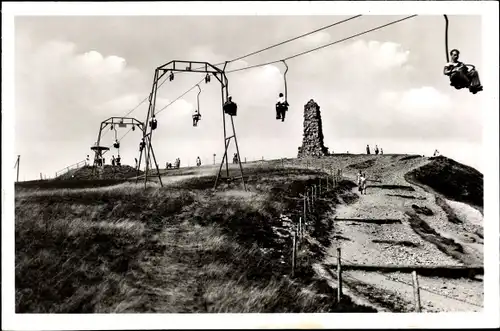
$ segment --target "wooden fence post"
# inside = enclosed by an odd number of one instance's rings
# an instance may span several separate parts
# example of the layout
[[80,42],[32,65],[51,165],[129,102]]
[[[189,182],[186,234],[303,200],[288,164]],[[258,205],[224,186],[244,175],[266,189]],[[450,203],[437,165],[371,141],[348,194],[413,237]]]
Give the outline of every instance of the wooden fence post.
[[416,271],[413,271],[412,273],[413,285],[414,298],[415,306],[415,311],[417,312],[421,312],[420,292],[419,288],[418,277]]
[[[305,226],[306,220],[307,208],[306,201],[306,197],[304,194],[304,207],[303,209],[304,213],[303,211],[304,221],[304,228]],[[303,232],[305,231],[302,228]]]
[[302,217],[299,216],[299,231],[298,229],[299,234],[299,238],[302,238]]
[[311,194],[311,207],[315,208],[314,207],[314,185],[312,185],[310,189],[311,191],[310,190]]
[[341,300],[342,296],[342,278],[341,259],[341,249],[339,246],[337,249],[337,283],[338,281],[337,288],[337,302],[338,304]]
[[311,194],[312,196],[311,189],[309,186],[307,189],[307,210],[308,212],[312,212],[312,199]]
[[295,272],[296,254],[296,233],[295,230],[292,234],[293,238],[292,243],[292,267],[291,276],[292,278],[295,277]]

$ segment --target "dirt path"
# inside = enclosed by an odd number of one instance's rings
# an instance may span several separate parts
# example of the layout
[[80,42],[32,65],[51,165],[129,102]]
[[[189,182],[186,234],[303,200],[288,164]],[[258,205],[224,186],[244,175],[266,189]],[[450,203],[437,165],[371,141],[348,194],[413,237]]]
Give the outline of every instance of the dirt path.
[[[424,162],[415,162],[411,167],[407,166],[400,169],[387,165],[380,167],[381,171],[371,170],[371,177],[377,180],[368,183],[367,194],[360,195],[356,187],[353,191],[360,197],[354,204],[338,206],[332,221],[335,222],[331,245],[322,266],[331,269],[336,263],[337,246],[342,249],[342,264],[358,264],[374,266],[463,266],[465,262],[482,266],[482,241],[471,238],[470,233],[464,224],[455,224],[448,221],[448,216],[437,203],[434,195],[415,185],[408,183],[404,178],[405,173],[424,164]],[[360,300],[371,302],[373,306],[382,311],[412,311],[414,306],[411,274],[398,272],[385,273],[356,270],[348,270],[343,272],[347,291]],[[480,311],[484,294],[482,281],[463,278],[459,279],[419,276],[421,290],[422,311]],[[418,215],[427,232],[415,227],[415,221],[405,213],[414,210],[413,205],[429,208],[433,215]],[[461,246],[464,252],[453,254],[449,253],[450,246]],[[355,182],[355,171],[344,175]],[[478,224],[479,215],[475,214],[471,222]],[[467,213],[460,213],[462,218],[467,217]]]

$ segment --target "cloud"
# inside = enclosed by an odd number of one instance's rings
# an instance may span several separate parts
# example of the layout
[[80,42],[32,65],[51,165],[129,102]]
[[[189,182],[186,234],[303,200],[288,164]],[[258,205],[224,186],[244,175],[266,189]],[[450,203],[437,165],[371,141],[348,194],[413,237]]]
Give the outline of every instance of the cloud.
[[318,46],[323,45],[327,43],[331,40],[330,34],[327,33],[322,31],[318,31],[320,32],[317,32],[300,39],[304,44],[311,46]]
[[31,98],[30,107],[20,107],[19,112],[32,112],[35,108],[37,113],[44,113],[48,119],[69,119],[93,109],[98,110],[93,116],[101,116],[102,105],[122,94],[122,100],[117,100],[108,105],[113,108],[120,105],[129,106],[128,101],[134,99],[133,95],[128,95],[136,85],[134,80],[140,83],[142,79],[137,69],[128,67],[124,58],[115,55],[105,56],[94,50],[77,54],[75,44],[67,42],[55,41],[50,41],[38,47],[25,42],[20,49],[16,49],[21,61],[16,64],[21,89],[28,91],[38,91]]
[[[39,171],[52,171],[61,167],[65,164],[73,164],[89,152],[89,146],[93,143],[100,122],[111,116],[123,115],[140,101],[138,94],[146,86],[145,79],[137,69],[128,66],[125,59],[117,55],[104,55],[96,50],[79,51],[76,44],[64,41],[54,40],[38,44],[32,43],[28,35],[19,35],[19,41],[16,45],[15,82],[16,121],[15,130],[19,132],[16,136],[16,144],[20,154],[26,155],[25,159],[30,160],[44,159],[44,166]],[[60,148],[40,148],[39,142]]]
[[296,74],[317,80],[321,75],[321,79],[329,80],[330,85],[341,91],[346,91],[354,89],[371,89],[375,86],[391,85],[405,80],[412,67],[410,62],[411,56],[410,51],[403,49],[402,45],[392,42],[387,42],[358,40],[348,43],[335,45],[306,54],[300,58],[300,64],[293,59],[287,62],[290,68],[290,75]]
[[[167,112],[170,114],[169,117],[175,117],[173,118],[184,117],[189,116],[193,114],[196,107],[197,106],[181,98],[172,103],[173,100],[168,99],[164,98],[156,98],[156,112],[159,116]],[[169,106],[166,108],[164,107]]]
[[[144,101],[145,96],[134,93],[126,94],[119,96],[95,106],[93,109],[94,112],[103,114],[103,116],[121,116],[125,115],[129,111],[135,110],[133,115],[137,114],[137,110],[141,110],[141,114],[147,110],[149,104],[148,100]],[[138,108],[137,106],[141,103],[141,104]]]
[[75,56],[73,64],[75,72],[81,75],[86,75],[97,78],[103,76],[117,75],[118,74],[123,73],[126,68],[126,63],[125,59],[118,56],[113,55],[105,57],[96,51],[91,51]]
[[371,41],[367,42],[360,40],[353,43],[348,47],[343,49],[339,54],[341,59],[347,60],[347,58],[351,61],[358,64],[365,65],[364,68],[373,68],[380,71],[401,67],[408,62],[410,51],[406,50],[403,50],[401,45],[393,42],[387,42]]
[[401,90],[394,89],[380,91],[375,99],[359,100],[348,105],[338,103],[347,108],[336,113],[335,117],[336,121],[333,131],[341,137],[353,137],[405,139],[415,139],[422,140],[443,139],[476,140],[480,139],[481,125],[480,120],[472,116],[469,108],[463,105],[456,105],[448,95],[430,86],[424,86]]
[[378,103],[379,108],[395,110],[404,115],[413,118],[425,118],[432,119],[450,115],[449,113],[452,108],[452,101],[450,97],[429,86],[425,86],[418,88],[413,88],[402,92],[390,91],[384,91],[380,93]]

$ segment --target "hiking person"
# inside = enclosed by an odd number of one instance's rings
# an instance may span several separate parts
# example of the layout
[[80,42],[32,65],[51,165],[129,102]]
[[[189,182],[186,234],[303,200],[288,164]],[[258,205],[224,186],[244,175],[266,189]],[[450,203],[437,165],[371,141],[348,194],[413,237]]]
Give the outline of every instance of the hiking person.
[[368,144],[367,144],[366,148],[366,152],[369,156],[370,154],[370,148]]
[[201,160],[199,156],[198,156],[196,160],[196,164],[198,167],[201,166]]
[[383,155],[383,150],[384,149],[380,148],[380,154]]
[[379,153],[378,145],[376,145],[375,150],[375,154],[378,155]]

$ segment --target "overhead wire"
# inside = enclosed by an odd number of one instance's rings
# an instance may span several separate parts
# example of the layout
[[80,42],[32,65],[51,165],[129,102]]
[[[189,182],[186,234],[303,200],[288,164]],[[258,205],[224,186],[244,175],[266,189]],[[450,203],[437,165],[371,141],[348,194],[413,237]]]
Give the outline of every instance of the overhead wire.
[[[418,16],[416,15],[411,15],[404,18],[387,23],[376,27],[350,36],[297,54],[282,59],[245,67],[226,71],[226,73],[232,73],[268,65],[288,60],[313,52],[357,37],[386,27],[403,21]],[[354,19],[361,17],[363,15],[356,15],[351,17],[328,25],[303,34],[286,40],[284,41],[264,48],[227,61],[227,63],[233,62],[285,44],[298,39],[308,36],[312,34],[329,28],[338,25],[342,24]],[[171,102],[155,113],[157,114],[164,110],[188,93],[204,80],[204,78]],[[135,107],[124,116],[127,116],[134,111],[152,95],[150,94]],[[167,78],[158,86],[159,88],[166,82]],[[225,64],[226,62],[222,62],[214,65],[215,66]],[[201,69],[204,67],[196,68],[197,69]]]
[[[135,107],[122,117],[126,117],[129,116],[132,112],[139,108],[144,102],[150,98],[151,94],[152,93],[150,93]],[[157,89],[161,87],[164,84],[168,78],[169,77],[165,77],[165,79],[158,85]]]
[[264,66],[277,63],[295,58],[318,50],[340,43],[354,38],[386,27],[409,19],[419,15],[412,15],[404,18],[387,23],[376,27],[350,36],[345,38],[341,39],[335,41],[297,54],[283,58],[283,59],[271,61],[264,63],[253,65],[232,70],[225,72],[228,73],[232,73],[236,72],[250,69]]
[[[227,62],[228,63],[234,62],[251,56],[271,49],[285,44],[299,39],[310,35],[323,30],[339,25],[354,19],[361,17],[361,13],[360,15],[356,15],[340,21],[335,22],[331,24],[318,28],[314,30],[286,40],[266,47],[250,53],[240,56],[228,61]],[[142,100],[139,104],[127,113],[124,117],[128,116],[128,115],[134,111],[150,97],[150,93],[146,98]],[[213,65],[218,66],[225,64],[226,62],[220,62]],[[159,88],[167,81],[167,76],[164,81],[157,87]],[[205,67],[198,67],[193,70],[203,69]],[[181,72],[177,75],[184,73],[186,72]]]
[[[349,21],[363,16],[363,15],[359,14],[343,20],[339,21],[333,23],[314,30],[303,34],[269,46],[259,50],[240,56],[228,61],[227,62],[228,63],[234,62],[242,59],[262,52],[282,45],[310,35],[314,33],[318,32]],[[225,64],[226,62],[220,62],[213,65],[217,66]],[[205,67],[199,67],[195,69],[202,69]]]
[[185,95],[195,88],[198,85],[202,82],[203,82],[205,78],[204,78],[195,84],[189,89],[165,106],[163,107],[159,110],[154,113],[156,115],[157,115],[164,110],[170,106]]
[[260,50],[256,51],[250,53],[236,58],[228,62],[234,62],[242,59],[262,52],[271,49],[285,44],[298,39],[308,36],[312,34],[329,28],[338,25],[345,23],[349,21],[360,17],[364,15],[359,14],[343,20],[333,23],[328,25],[295,37],[288,39],[284,41],[267,47]]

